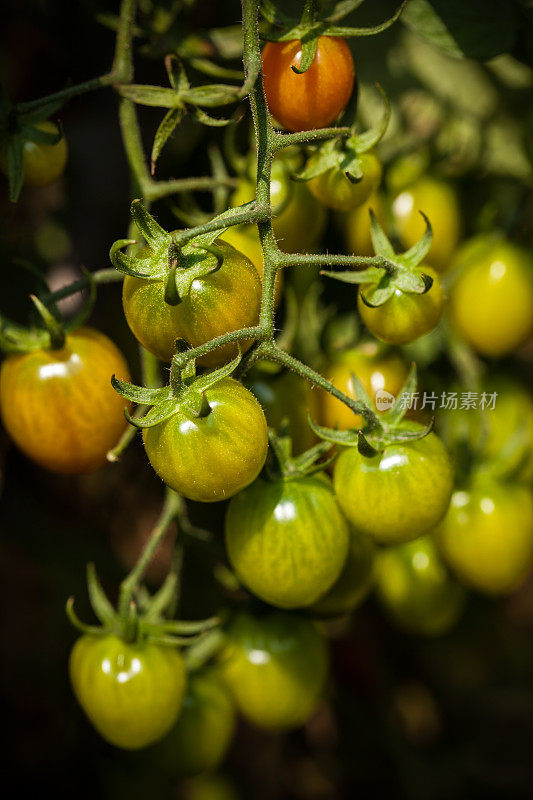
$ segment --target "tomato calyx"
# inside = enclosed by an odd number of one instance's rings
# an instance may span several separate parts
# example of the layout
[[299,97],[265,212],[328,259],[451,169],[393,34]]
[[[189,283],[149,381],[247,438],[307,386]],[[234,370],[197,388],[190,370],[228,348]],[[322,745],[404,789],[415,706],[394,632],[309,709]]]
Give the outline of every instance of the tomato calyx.
[[291,437],[283,432],[280,436],[269,428],[269,456],[265,465],[264,472],[265,477],[270,480],[295,480],[322,472],[332,464],[336,457],[336,453],[325,461],[320,460],[331,450],[331,443],[322,441],[296,457],[292,457],[292,444]]
[[382,119],[378,125],[363,133],[357,134],[354,129],[351,136],[328,140],[315,150],[304,168],[297,173],[292,175],[293,180],[307,182],[331,170],[338,172],[340,176],[344,176],[350,183],[355,184],[359,183],[363,180],[364,174],[363,162],[361,156],[373,150],[385,134],[389,123],[391,110],[389,101],[379,84],[376,85],[384,105],[384,111]]
[[422,237],[413,247],[401,254],[396,254],[390,241],[377,221],[374,212],[370,210],[372,241],[376,256],[383,256],[383,266],[373,267],[360,271],[321,271],[322,274],[345,283],[362,284],[360,295],[362,302],[370,308],[376,308],[385,304],[397,291],[422,295],[431,289],[434,279],[418,267],[431,247],[433,236],[431,223],[422,211],[420,212],[426,224],[426,230]]
[[302,55],[299,67],[291,66],[292,70],[297,74],[303,74],[309,69],[316,55],[318,39],[322,35],[347,38],[373,35],[381,33],[393,24],[399,17],[405,4],[405,0],[388,20],[378,25],[364,28],[348,27],[343,27],[335,25],[359,5],[362,0],[354,0],[347,2],[338,2],[325,17],[318,14],[316,0],[306,0],[300,20],[287,16],[269,0],[260,4],[260,11],[262,15],[271,25],[283,29],[278,33],[271,31],[262,35],[266,40],[278,42],[300,40],[302,44]]
[[[183,412],[196,419],[206,417],[212,412],[205,392],[223,379],[231,375],[241,361],[240,352],[237,357],[227,364],[215,370],[196,377],[195,363],[194,359],[189,360],[183,368],[179,366],[179,359],[173,359],[171,369],[170,384],[162,388],[149,388],[137,386],[112,376],[111,383],[116,392],[126,399],[143,406],[150,406],[151,410],[143,416],[130,416],[127,407],[124,411],[127,421],[136,428],[142,429],[156,426],[169,419],[179,412]],[[181,341],[178,344],[178,354],[181,354],[181,345],[189,346]]]
[[[68,334],[75,330],[84,323],[89,316],[96,300],[96,284],[91,273],[82,267],[85,276],[88,282],[89,292],[79,311],[68,321],[63,320],[57,307],[43,295],[43,299],[32,293],[30,298],[37,313],[40,324],[28,327],[17,324],[0,315],[0,350],[7,354],[25,353],[37,350],[59,350],[63,348]],[[33,268],[22,262],[18,262],[23,266],[33,272]],[[46,282],[42,281],[47,290]]]
[[87,625],[79,619],[74,609],[74,598],[70,597],[66,604],[66,613],[73,626],[83,633],[93,636],[104,636],[113,634],[121,638],[127,643],[140,643],[147,640],[165,646],[191,646],[196,644],[215,628],[220,625],[220,619],[216,617],[194,622],[169,619],[167,615],[174,603],[178,580],[175,573],[170,573],[157,591],[152,595],[144,588],[138,591],[135,599],[130,599],[125,610],[117,611],[108,598],[96,573],[94,564],[90,563],[87,567],[87,584],[91,607],[99,623],[98,625]]
[[[314,433],[322,440],[346,447],[357,447],[361,455],[368,458],[372,458],[384,450],[387,446],[392,444],[412,442],[424,438],[434,429],[434,417],[426,427],[404,422],[404,418],[409,406],[408,400],[416,390],[417,381],[416,364],[413,362],[405,382],[397,397],[390,396],[392,403],[389,409],[376,415],[372,425],[367,424],[363,429],[354,428],[346,430],[334,429],[318,425],[308,415],[308,422]],[[355,374],[351,372],[351,379],[356,400],[368,408],[375,408],[372,400]]]

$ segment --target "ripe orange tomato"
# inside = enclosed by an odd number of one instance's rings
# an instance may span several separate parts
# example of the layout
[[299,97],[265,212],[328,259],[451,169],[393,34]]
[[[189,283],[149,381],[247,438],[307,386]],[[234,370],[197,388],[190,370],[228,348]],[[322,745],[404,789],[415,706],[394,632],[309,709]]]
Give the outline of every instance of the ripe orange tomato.
[[126,403],[113,389],[110,382],[112,374],[123,380],[131,380],[128,367],[122,354],[109,338],[95,329],[82,327],[67,336],[64,347],[59,350],[38,350],[7,356],[0,370],[0,408],[4,426],[17,445],[28,457],[49,470],[63,474],[79,474],[95,470],[106,464],[106,454],[118,441],[126,425],[123,412]]
[[264,48],[262,56],[264,88],[269,109],[277,121],[291,132],[327,127],[344,109],[353,91],[355,73],[352,54],[345,40],[338,37],[320,36],[315,57],[309,69],[304,74],[297,74],[290,67],[300,65],[302,54],[301,40],[282,42],[268,42]]
[[[376,342],[369,342],[356,348],[348,350],[336,357],[326,370],[325,377],[332,382],[334,386],[355,400],[355,393],[351,374],[355,374],[372,400],[376,402],[376,392],[381,391],[387,392],[395,396],[399,393],[407,376],[407,367],[400,357],[394,354],[380,355],[379,346]],[[361,427],[364,423],[363,417],[354,414],[346,405],[329,393],[320,392],[320,420],[322,425],[332,428],[337,427],[342,430]]]

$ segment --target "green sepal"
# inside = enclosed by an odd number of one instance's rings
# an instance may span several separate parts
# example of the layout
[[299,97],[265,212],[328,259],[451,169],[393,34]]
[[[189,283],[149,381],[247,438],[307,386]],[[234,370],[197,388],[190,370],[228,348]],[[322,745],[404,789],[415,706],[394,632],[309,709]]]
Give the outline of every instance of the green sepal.
[[371,285],[360,290],[360,295],[362,302],[367,306],[371,308],[377,308],[385,304],[393,295],[395,291],[395,280],[389,274],[384,274],[380,281],[377,285]]
[[95,565],[92,562],[87,565],[87,583],[90,602],[93,610],[96,616],[103,626],[111,629],[116,626],[117,616],[115,610],[109,601],[101,585],[96,573]]
[[182,61],[175,54],[171,54],[165,57],[165,66],[171,87],[177,92],[184,92],[190,88],[190,84]]
[[394,426],[400,423],[404,417],[408,409],[407,405],[403,403],[404,396],[410,396],[416,391],[417,381],[417,370],[416,363],[413,361],[406,379],[400,391],[393,404],[387,411],[382,414],[382,419],[386,425]]
[[395,286],[403,292],[408,293],[423,294],[427,293],[433,284],[433,278],[425,273],[418,271],[407,271],[399,270],[394,280]]
[[389,239],[380,225],[373,210],[370,208],[370,228],[372,244],[376,254],[382,255],[387,258],[394,260],[395,256],[395,251]]
[[62,137],[61,129],[58,126],[58,131],[55,133],[44,131],[30,124],[21,126],[20,130],[25,140],[31,141],[35,143],[52,146],[58,143]]
[[241,361],[242,355],[239,347],[239,351],[236,357],[230,362],[210,372],[204,374],[197,378],[191,388],[197,392],[202,393],[221,380],[230,376],[235,370]]
[[359,430],[357,434],[357,444],[358,452],[363,456],[367,458],[372,458],[378,455],[379,451],[371,445],[361,430]]
[[226,118],[215,118],[207,114],[203,109],[197,107],[192,110],[193,117],[200,123],[209,127],[224,127],[233,123],[236,121],[234,117]]
[[291,64],[291,68],[293,72],[299,75],[304,74],[311,67],[316,55],[318,44],[318,33],[312,33],[303,37],[301,41],[302,47],[302,53],[299,68]]
[[88,319],[94,307],[97,297],[97,286],[92,274],[92,273],[83,266],[81,268],[84,275],[87,279],[89,292],[87,298],[78,312],[70,319],[64,323],[64,329],[66,333],[76,330],[80,326]]
[[426,225],[426,229],[421,239],[401,256],[401,262],[407,266],[412,267],[416,267],[423,261],[430,249],[433,241],[433,230],[430,221],[423,211],[419,211]]
[[408,0],[404,0],[391,17],[382,23],[374,26],[364,28],[332,26],[327,29],[327,36],[337,36],[345,38],[356,38],[375,35],[385,31],[395,23],[399,18]]
[[62,322],[56,318],[37,296],[31,294],[30,298],[38,312],[43,322],[49,337],[49,348],[53,350],[58,350],[63,348],[65,343],[65,331]]
[[143,621],[148,622],[157,622],[164,614],[169,605],[173,602],[179,588],[179,582],[178,577],[175,572],[170,572],[165,579],[163,583],[154,595],[148,601],[146,607],[146,612],[143,616]]
[[230,104],[238,101],[241,96],[241,87],[222,84],[209,84],[206,85],[194,87],[182,93],[181,96],[186,103],[196,106],[207,107],[213,107]]
[[353,270],[347,271],[332,271],[322,270],[320,274],[348,284],[368,284],[377,283],[382,279],[385,274],[384,268],[378,267],[371,267],[364,270],[357,271]]
[[20,125],[29,125],[46,120],[60,110],[64,104],[64,101],[60,100],[53,100],[41,105],[34,110],[19,112],[17,109],[17,118]]
[[180,405],[176,398],[159,401],[153,405],[149,415],[145,415],[140,417],[130,415],[127,408],[124,409],[124,415],[129,424],[138,429],[142,429],[154,427],[166,421],[176,414],[180,409]]
[[164,116],[157,129],[153,142],[150,160],[152,177],[155,173],[156,163],[165,145],[183,118],[184,112],[183,108],[178,107],[169,110]]
[[374,127],[362,133],[358,133],[346,140],[345,146],[349,148],[353,148],[357,154],[362,154],[367,152],[376,147],[386,133],[390,121],[391,111],[390,103],[386,94],[378,82],[376,86],[384,106],[383,116],[380,122]]
[[357,443],[357,434],[355,429],[343,430],[329,428],[316,424],[308,412],[307,419],[309,425],[312,431],[320,438],[328,442],[343,446],[355,446]]
[[326,18],[327,22],[336,22],[343,18],[358,8],[365,0],[339,0],[334,6],[333,8]]
[[[110,249],[109,255],[111,262],[117,271],[130,276],[145,279],[150,279],[158,276],[154,276],[149,272],[141,272],[135,268],[140,259],[128,255],[122,252],[121,248],[137,243],[136,240],[126,239],[122,239],[114,242]],[[149,259],[143,259],[143,265],[150,267]]]
[[133,219],[137,227],[142,234],[150,248],[155,251],[162,247],[170,244],[171,238],[167,231],[159,225],[155,219],[147,210],[140,199],[136,199],[132,201],[130,209]]
[[111,378],[111,384],[117,393],[126,399],[138,404],[147,405],[153,405],[159,401],[169,399],[170,395],[170,391],[169,387],[157,388],[151,388],[141,387],[119,379],[113,374]]
[[106,627],[88,625],[82,622],[77,615],[74,609],[74,597],[72,596],[67,599],[65,607],[65,611],[68,618],[72,625],[83,634],[94,636],[101,636],[106,635],[111,631]]

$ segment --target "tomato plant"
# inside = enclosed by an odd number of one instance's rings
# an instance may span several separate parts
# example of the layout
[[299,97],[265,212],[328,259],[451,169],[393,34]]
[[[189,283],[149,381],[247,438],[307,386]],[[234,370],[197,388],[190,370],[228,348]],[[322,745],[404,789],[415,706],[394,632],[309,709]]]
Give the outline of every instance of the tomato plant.
[[3,362],[0,371],[0,409],[4,426],[19,448],[30,458],[47,469],[64,474],[76,474],[93,471],[106,464],[106,453],[116,445],[125,427],[124,402],[112,389],[110,380],[113,374],[129,380],[129,370],[122,354],[110,339],[96,330],[86,327],[69,334],[63,347],[58,350],[37,349],[26,353],[9,355]]
[[204,672],[193,673],[188,679],[183,705],[176,723],[166,737],[157,747],[157,764],[169,774],[187,776],[196,775],[216,769],[224,759],[233,735],[235,724],[234,706],[224,682],[216,670],[208,670]]
[[352,55],[345,39],[320,35],[313,63],[304,74],[298,74],[290,68],[300,66],[302,55],[302,45],[300,41],[268,42],[263,49],[262,58],[264,87],[269,109],[277,121],[290,131],[299,131],[325,127],[336,119],[348,103],[354,87],[355,73]]
[[234,619],[228,634],[228,643],[221,656],[224,675],[239,710],[245,718],[260,728],[274,731],[288,729],[302,725],[313,710],[325,686],[328,672],[328,657],[326,643],[311,621],[293,614],[270,612],[259,618],[243,612]]
[[316,198],[327,207],[340,211],[348,211],[361,206],[378,187],[381,179],[382,170],[380,161],[373,152],[361,154],[359,158],[362,173],[362,178],[357,182],[352,182],[341,169],[330,169],[309,181],[309,189]]
[[487,478],[474,481],[472,485],[454,492],[447,515],[437,529],[436,538],[443,556],[460,578],[477,590],[490,594],[504,594],[514,591],[522,582],[530,569],[533,558],[533,498],[529,487],[518,484],[498,482]]
[[[256,478],[264,463],[268,446],[266,422],[259,403],[247,389],[237,382],[228,378],[216,383],[205,391],[204,397],[210,411],[204,416],[198,416],[185,406],[180,408],[169,418],[151,427],[146,427],[143,436],[145,449],[153,468],[166,484],[188,498],[202,502],[213,502],[229,498],[247,486]],[[150,423],[152,410],[146,418]]]
[[376,591],[385,610],[392,620],[402,628],[412,633],[429,636],[443,635],[455,625],[463,609],[465,597],[464,589],[451,577],[439,554],[431,535],[425,535],[412,542],[403,543],[379,550],[376,559]]
[[464,255],[458,254],[456,262],[458,267],[462,268],[452,286],[450,294],[450,319],[462,337],[482,355],[496,358],[508,354],[527,340],[533,329],[533,269],[529,254],[522,249],[504,240],[497,242],[486,239],[465,245]]
[[[163,361],[170,361],[175,350],[176,338],[183,338],[193,346],[197,346],[226,332],[256,324],[258,319],[261,291],[261,285],[257,270],[250,261],[227,242],[217,240],[216,244],[222,253],[223,259],[220,269],[205,276],[194,280],[187,295],[175,306],[165,302],[165,283],[160,280],[146,280],[127,275],[123,287],[123,306],[127,322],[137,339],[151,352]],[[213,366],[223,363],[235,355],[236,347],[232,345],[219,348],[199,360],[205,366]],[[240,342],[244,349],[252,343]],[[139,260],[142,268],[143,256]]]
[[182,705],[186,682],[184,661],[176,649],[147,643],[141,644],[127,644],[120,638],[113,635],[101,636],[84,635],[78,639],[71,653],[69,666],[71,683],[77,699],[94,726],[105,739],[116,746],[127,749],[142,748],[162,738],[176,721]]
[[[423,438],[410,442],[390,443],[373,456],[362,455],[356,447],[344,450],[339,456],[334,469],[334,487],[339,504],[349,520],[357,530],[370,536],[380,543],[396,543],[415,539],[433,528],[445,516],[450,500],[453,482],[453,470],[445,447],[435,434],[430,433]],[[414,422],[403,422],[403,431],[421,432],[422,426]]]

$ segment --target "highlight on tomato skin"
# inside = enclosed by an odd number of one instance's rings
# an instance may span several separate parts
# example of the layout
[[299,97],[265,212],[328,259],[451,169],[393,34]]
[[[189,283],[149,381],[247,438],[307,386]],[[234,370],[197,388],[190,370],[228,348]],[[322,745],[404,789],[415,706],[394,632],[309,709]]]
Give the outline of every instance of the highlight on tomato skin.
[[262,52],[263,80],[269,110],[277,121],[287,129],[293,132],[325,127],[331,124],[345,108],[353,91],[355,80],[355,69],[352,55],[346,40],[340,37],[319,36],[317,50],[313,63],[305,73],[297,74],[290,67],[299,67],[301,59],[301,42],[297,40],[285,42],[267,42]]
[[106,464],[107,452],[115,446],[127,426],[124,416],[124,408],[129,406],[111,387],[111,375],[130,380],[129,370],[123,355],[109,338],[93,328],[82,327],[67,335],[64,347],[59,350],[38,350],[6,356],[0,368],[0,413],[6,430],[19,448],[31,459],[46,469],[65,475],[81,474],[94,471]]

